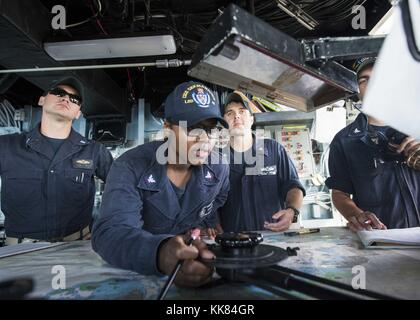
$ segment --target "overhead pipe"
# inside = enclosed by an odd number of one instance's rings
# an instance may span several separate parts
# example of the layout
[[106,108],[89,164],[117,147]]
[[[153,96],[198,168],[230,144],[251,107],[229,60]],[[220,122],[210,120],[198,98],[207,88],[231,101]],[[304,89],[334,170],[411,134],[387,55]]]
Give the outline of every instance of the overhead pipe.
[[165,59],[163,60],[157,60],[154,62],[137,63],[119,64],[97,65],[70,66],[56,67],[52,67],[38,68],[40,67],[21,69],[12,69],[0,70],[0,74],[17,73],[45,72],[62,71],[79,70],[102,69],[120,68],[143,67],[156,67],[160,68],[179,67],[189,65],[191,64],[191,60],[185,60],[173,59],[169,60]]

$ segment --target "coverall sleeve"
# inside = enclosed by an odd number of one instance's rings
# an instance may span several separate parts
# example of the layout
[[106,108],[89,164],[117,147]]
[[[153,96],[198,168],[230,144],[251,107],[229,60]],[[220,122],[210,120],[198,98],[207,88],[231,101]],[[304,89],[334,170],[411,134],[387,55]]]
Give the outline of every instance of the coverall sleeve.
[[157,257],[159,246],[165,239],[172,237],[172,235],[164,234],[155,235],[142,229],[143,223],[142,217],[143,209],[143,203],[141,195],[137,187],[137,181],[135,173],[129,164],[119,159],[114,162],[109,173],[103,197],[103,200],[98,219],[95,221],[92,234],[92,247],[105,261],[114,266],[135,271],[141,274],[150,275],[161,275],[158,269],[157,262]]
[[326,180],[326,184],[328,188],[332,189],[336,189],[349,194],[354,194],[354,189],[347,163],[344,152],[342,147],[337,140],[333,140],[330,146],[329,159],[329,169],[330,177]]
[[99,149],[97,157],[97,164],[96,168],[95,175],[105,182],[109,171],[113,162],[113,158],[109,150],[103,145],[99,143]]
[[288,155],[284,147],[280,144],[277,145],[278,151],[278,176],[281,193],[282,201],[285,202],[288,191],[294,188],[298,188],[302,190],[304,197],[306,193],[305,189],[300,182],[297,171],[292,161]]

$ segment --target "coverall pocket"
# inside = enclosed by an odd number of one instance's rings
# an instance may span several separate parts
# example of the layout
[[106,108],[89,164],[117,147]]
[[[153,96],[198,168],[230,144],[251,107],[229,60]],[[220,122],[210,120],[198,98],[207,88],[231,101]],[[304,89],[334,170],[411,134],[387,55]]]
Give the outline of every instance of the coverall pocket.
[[67,208],[73,208],[77,210],[76,208],[81,208],[85,206],[91,206],[90,202],[92,198],[94,190],[92,190],[92,174],[89,170],[73,169],[66,169],[65,172],[65,176],[63,180],[58,181],[58,187],[60,191],[58,194],[59,200],[62,205]]
[[3,205],[11,209],[12,212],[21,208],[35,208],[41,200],[42,194],[42,183],[43,171],[30,171],[22,170],[20,171],[5,173],[2,185],[2,191],[5,195],[1,198],[4,202]]
[[[177,209],[171,206],[169,199],[162,199],[162,195],[157,192],[146,191],[143,195],[144,197],[143,202],[142,218],[144,222],[144,228],[151,233],[156,234],[169,233],[172,229],[175,224],[176,219]],[[151,195],[144,196],[145,193],[151,193]]]
[[69,169],[65,170],[65,175],[66,179],[68,179],[78,184],[88,184],[91,180],[92,176],[92,172],[88,170],[74,169]]
[[363,206],[367,206],[372,207],[380,205],[382,201],[383,197],[383,188],[382,173],[383,169],[382,166],[376,167],[373,164],[360,163],[352,165],[353,173],[353,178],[352,176],[355,192],[354,197],[354,201],[363,208]]

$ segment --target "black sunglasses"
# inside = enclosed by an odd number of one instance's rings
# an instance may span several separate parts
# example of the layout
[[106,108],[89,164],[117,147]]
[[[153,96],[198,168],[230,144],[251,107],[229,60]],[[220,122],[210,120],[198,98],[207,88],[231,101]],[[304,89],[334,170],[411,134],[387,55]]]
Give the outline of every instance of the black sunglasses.
[[69,97],[69,101],[80,106],[81,106],[82,102],[82,98],[80,96],[73,94],[69,93],[63,89],[59,87],[56,87],[52,89],[47,92],[58,97],[63,97],[67,96]]
[[189,137],[195,138],[200,137],[203,131],[206,132],[207,136],[212,139],[216,139],[219,138],[222,133],[223,133],[224,127],[218,124],[215,124],[217,125],[207,127],[202,125],[197,125],[191,126],[187,128],[187,133]]

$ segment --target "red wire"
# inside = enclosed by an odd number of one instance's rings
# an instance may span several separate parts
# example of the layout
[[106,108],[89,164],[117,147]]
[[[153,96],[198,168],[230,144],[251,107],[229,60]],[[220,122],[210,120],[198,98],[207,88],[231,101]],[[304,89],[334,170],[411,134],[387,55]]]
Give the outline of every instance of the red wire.
[[109,35],[108,34],[104,29],[99,19],[97,17],[96,21],[98,25],[102,31],[105,35]]
[[[108,34],[103,27],[98,17],[96,17],[96,22],[98,26],[105,35],[109,35]],[[90,7],[93,14],[96,14],[93,6],[93,0],[89,1],[89,7]]]
[[126,69],[127,71],[128,78],[130,89],[132,89],[132,82],[130,73],[128,68]]
[[[133,89],[131,75],[128,68],[125,70],[127,71],[128,79],[130,90],[134,97],[134,91]],[[109,35],[103,27],[97,16],[96,18],[96,22],[99,27],[105,35]],[[91,0],[89,3],[91,9],[94,14],[95,12],[95,11],[93,7],[93,0]]]

